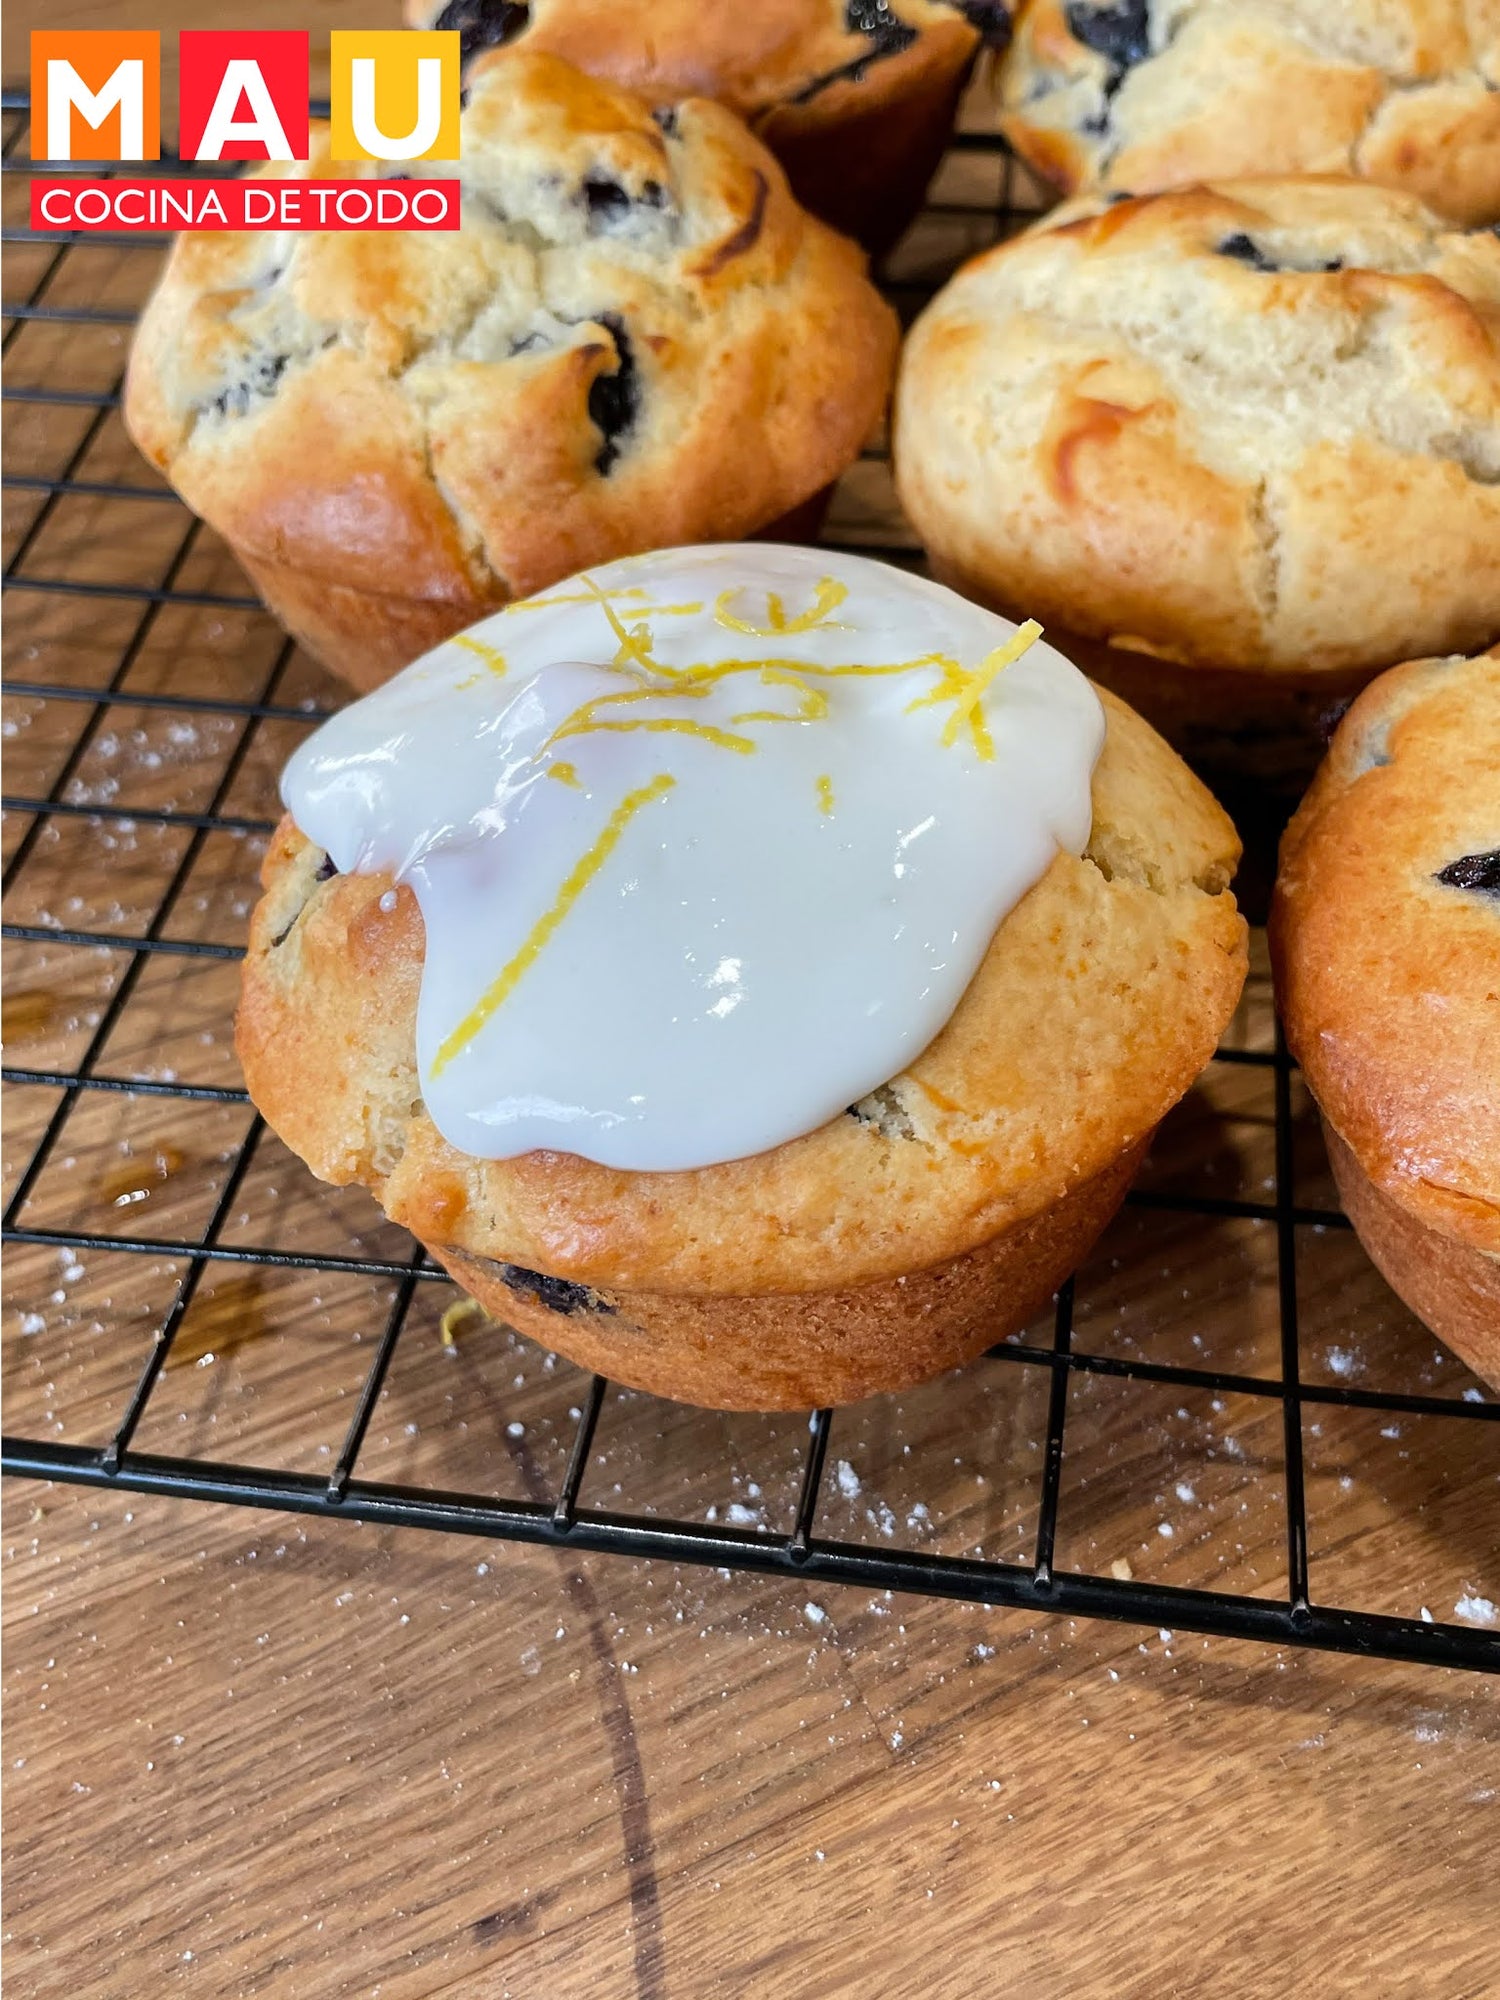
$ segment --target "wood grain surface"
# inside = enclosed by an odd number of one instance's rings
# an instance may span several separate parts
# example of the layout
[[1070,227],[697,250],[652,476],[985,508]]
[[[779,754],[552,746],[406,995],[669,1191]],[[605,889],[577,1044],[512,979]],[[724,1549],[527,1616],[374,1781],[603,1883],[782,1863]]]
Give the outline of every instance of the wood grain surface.
[[[155,1995],[583,2000],[1200,1996],[1486,2000],[1500,1991],[1494,1854],[1500,1831],[1500,1720],[1491,1679],[769,1579],[9,1481],[4,1492],[4,1976],[22,2000],[154,2000]],[[100,688],[129,659],[108,706],[14,694],[5,700],[6,793],[45,798],[73,756],[65,803],[37,828],[5,913],[14,924],[219,944],[240,940],[264,837],[133,818],[131,809],[269,819],[278,769],[308,723],[153,708],[150,695],[323,704],[337,691],[257,610],[20,589],[7,594],[8,673],[28,681]],[[108,1435],[185,1269],[163,1245],[200,1236],[250,1127],[242,1105],[89,1091],[74,1103],[24,1221],[135,1239],[131,1253],[16,1247],[7,1258],[3,1337],[7,1432],[95,1444]],[[1277,1595],[1287,1588],[1279,1403],[1089,1374],[1071,1384],[1058,1566]],[[395,1291],[390,1275],[268,1268],[210,1260],[137,1441],[141,1449],[316,1471],[330,1463]],[[1315,1598],[1446,1621],[1500,1596],[1500,1425],[1325,1407],[1304,1424]],[[1027,1560],[1034,1543],[1048,1387],[1044,1370],[1000,1362],[836,1417],[817,1531],[854,1540]],[[371,1478],[507,1495],[550,1494],[565,1463],[587,1384],[569,1365],[484,1321],[441,1339],[451,1287],[421,1282],[359,1466]],[[1276,1378],[1280,1366],[1274,1225],[1129,1209],[1079,1276],[1076,1344],[1096,1352]],[[78,1064],[125,979],[130,992],[93,1066],[119,1078],[234,1087],[232,962],[36,942],[6,949],[6,1061],[44,1072]],[[787,1531],[808,1443],[805,1419],[704,1414],[611,1390],[588,1466],[584,1503]],[[6,491],[5,551],[26,576],[243,595],[243,579],[206,529],[176,558],[186,519],[172,501]],[[1483,1391],[1398,1304],[1345,1231],[1304,1231],[1298,1272],[1304,1379],[1473,1399]],[[1264,1202],[1275,1181],[1269,1075],[1217,1062],[1162,1131],[1145,1185]],[[360,1193],[323,1190],[265,1133],[221,1220],[219,1243],[400,1262],[410,1247]],[[6,469],[24,476],[154,485],[109,410],[13,402]],[[32,320],[10,344],[7,385],[107,392],[124,364],[126,329]],[[930,279],[987,238],[994,162],[955,160],[896,272]],[[134,309],[152,280],[153,253],[90,248],[55,264],[46,302]],[[878,457],[845,480],[834,515],[841,535],[909,546]],[[11,9],[5,69],[19,77],[29,26],[146,25],[116,0]],[[5,1185],[13,1188],[61,1095],[40,1084],[7,1091]],[[1332,1205],[1315,1119],[1297,1095],[1296,1199]],[[6,297],[28,297],[54,253],[21,246],[7,256]],[[1263,1047],[1271,1025],[1262,958],[1234,1035]],[[319,24],[380,25],[394,9],[323,7]],[[297,9],[256,0],[236,20],[303,26]],[[6,814],[6,855],[30,833],[25,812]],[[9,176],[6,221],[18,220],[25,178]]]

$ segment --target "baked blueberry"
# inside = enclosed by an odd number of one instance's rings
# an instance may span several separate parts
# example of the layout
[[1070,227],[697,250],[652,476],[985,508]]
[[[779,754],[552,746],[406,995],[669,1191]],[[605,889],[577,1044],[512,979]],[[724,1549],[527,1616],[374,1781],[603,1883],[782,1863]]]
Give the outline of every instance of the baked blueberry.
[[1110,4],[1098,4],[1096,0],[1072,0],[1065,11],[1067,29],[1080,43],[1106,59],[1117,72],[1116,84],[1126,71],[1147,58],[1150,53],[1150,25],[1148,0],[1110,0]]
[[496,1267],[503,1283],[513,1291],[531,1296],[547,1310],[568,1316],[588,1312],[613,1314],[616,1310],[593,1288],[501,1261]]
[[632,345],[620,315],[601,312],[598,320],[609,329],[615,346],[617,361],[614,372],[597,376],[589,388],[588,415],[601,434],[602,441],[594,462],[600,476],[607,476],[620,456],[621,442],[635,424],[640,404],[639,378]]
[[1460,857],[1438,872],[1434,879],[1445,886],[1500,897],[1500,849]]
[[449,0],[431,25],[438,30],[459,32],[461,61],[465,65],[480,51],[504,45],[521,33],[529,23],[530,7],[519,0]]
[[1235,232],[1222,239],[1216,247],[1217,254],[1243,262],[1262,272],[1275,272],[1282,268],[1259,247],[1250,236],[1242,232]]

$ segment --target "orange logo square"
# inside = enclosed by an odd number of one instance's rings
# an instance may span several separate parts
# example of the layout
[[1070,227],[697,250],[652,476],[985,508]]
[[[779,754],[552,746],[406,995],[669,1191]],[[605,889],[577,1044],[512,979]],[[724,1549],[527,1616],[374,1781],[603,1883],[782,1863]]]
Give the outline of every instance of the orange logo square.
[[31,36],[31,158],[52,161],[140,161],[160,158],[160,35],[154,31],[77,31],[34,31]]

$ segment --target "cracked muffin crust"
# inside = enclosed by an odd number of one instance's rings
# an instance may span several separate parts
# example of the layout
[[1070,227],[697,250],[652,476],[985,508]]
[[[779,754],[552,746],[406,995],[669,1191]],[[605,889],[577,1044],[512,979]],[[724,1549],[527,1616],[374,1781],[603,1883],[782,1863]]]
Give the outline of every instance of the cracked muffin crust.
[[1374,1262],[1415,1312],[1496,1387],[1500,1387],[1500,647],[1480,657],[1415,661],[1386,673],[1360,696],[1340,726],[1325,766],[1286,834],[1271,928],[1278,992],[1289,1041],[1323,1114],[1332,1164],[1348,1211]]
[[1476,649],[1500,637],[1500,237],[1445,228],[1412,198],[1350,180],[1231,181],[1144,198],[1084,197],[966,266],[919,319],[905,348],[898,386],[894,446],[899,493],[942,579],[1003,611],[1022,602],[1052,630],[1081,635],[1073,656],[1145,711],[1176,743],[1217,770],[1315,761],[1319,713],[1382,668],[1420,653]]
[[[867,280],[858,251],[796,206],[778,165],[726,110],[693,100],[662,122],[640,100],[541,53],[493,54],[472,69],[458,166],[463,192],[463,226],[448,234],[187,235],[178,240],[137,332],[124,403],[130,435],[193,509],[224,535],[273,610],[310,651],[364,690],[486,612],[589,564],[649,547],[744,537],[806,506],[852,461],[883,412],[897,337],[894,317]],[[310,164],[261,171],[321,177],[356,171],[329,163],[323,131]]]
[[1029,0],[1019,14],[1013,46],[1001,69],[1002,128],[1023,159],[1069,193],[1088,187],[1144,193],[1220,176],[1343,172],[1410,192],[1456,223],[1500,222],[1500,0]]
[[755,0],[752,5],[706,8],[694,0],[425,0],[406,0],[408,25],[459,31],[466,64],[492,48],[509,45],[549,52],[667,107],[686,97],[713,98],[745,119],[783,163],[796,197],[814,213],[876,250],[890,245],[912,219],[948,138],[961,89],[980,48],[1004,49],[1010,37],[1010,10],[1005,0]]
[[281,1137],[325,1180],[366,1185],[491,1310],[586,1364],[656,1392],[723,1407],[797,1407],[914,1383],[970,1358],[1041,1308],[1113,1214],[1155,1125],[1202,1069],[1237,1001],[1245,973],[1245,927],[1228,889],[1239,847],[1227,817],[1156,734],[1107,694],[1107,740],[1093,779],[1094,830],[1084,857],[1062,854],[1004,921],[951,1021],[907,1071],[821,1129],[760,1156],[684,1173],[629,1173],[550,1151],[499,1161],[466,1157],[442,1140],[421,1102],[413,1035],[424,940],[415,899],[384,876],[324,876],[324,855],[285,820],[267,857],[245,970],[236,1042],[252,1096]]

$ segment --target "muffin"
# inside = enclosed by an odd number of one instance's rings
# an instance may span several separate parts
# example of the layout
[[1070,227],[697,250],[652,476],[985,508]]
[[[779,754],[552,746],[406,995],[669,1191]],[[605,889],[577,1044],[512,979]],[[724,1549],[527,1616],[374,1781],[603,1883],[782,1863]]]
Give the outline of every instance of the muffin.
[[1491,0],[1435,5],[1432,0],[1030,0],[1019,16],[1013,47],[1001,70],[1002,128],[1029,165],[1069,193],[1088,187],[1144,193],[1222,176],[1345,172],[1415,195],[1452,222],[1471,225],[1500,221],[1500,8]]
[[[810,506],[857,454],[883,413],[897,337],[894,317],[869,284],[855,247],[799,210],[775,161],[727,110],[692,100],[661,123],[641,100],[542,53],[495,54],[471,74],[459,166],[464,208],[458,232],[201,235],[180,237],[138,328],[124,412],[133,438],[189,505],[225,537],[272,610],[309,650],[360,690],[372,688],[451,633],[581,567],[639,549],[757,533]],[[311,165],[268,168],[273,175],[344,176],[319,131]]]
[[1301,789],[1321,756],[1324,725],[1376,671],[1417,654],[1478,649],[1500,636],[1500,243],[1492,233],[1447,230],[1412,198],[1351,180],[1264,180],[1210,185],[1141,199],[1084,197],[1024,235],[969,262],[915,324],[898,379],[894,448],[899,493],[940,577],[1003,612],[1024,604],[1089,671],[1141,709],[1230,799]]
[[1339,728],[1324,768],[1286,834],[1271,937],[1279,996],[1289,1042],[1322,1113],[1329,1154],[1343,1203],[1370,1256],[1400,1298],[1480,1375],[1500,1390],[1500,647],[1480,657],[1415,661],[1386,673],[1360,696]]
[[273,1128],[324,1180],[365,1185],[489,1311],[581,1363],[645,1390],[721,1408],[802,1408],[910,1385],[970,1359],[1041,1310],[1116,1210],[1157,1122],[1210,1058],[1245,977],[1245,929],[1228,889],[1238,845],[1227,817],[1152,729],[1035,637],[925,581],[851,556],[750,544],[624,560],[489,619],[323,726],[289,765],[245,968],[236,1042],[251,1095]]
[[757,0],[752,6],[706,8],[679,0],[536,0],[529,6],[501,0],[406,0],[409,25],[459,31],[465,64],[501,44],[546,51],[633,90],[663,108],[685,97],[712,97],[745,119],[782,162],[796,197],[811,211],[875,250],[887,248],[913,219],[949,137],[959,97],[980,47],[1005,48],[1011,30],[1006,0]]

